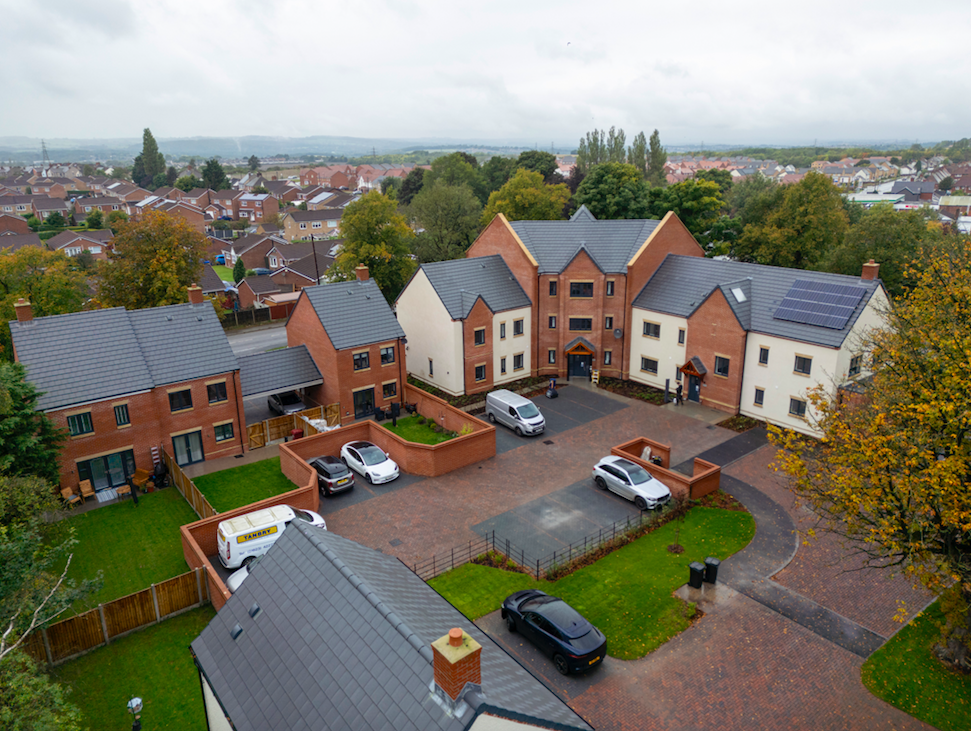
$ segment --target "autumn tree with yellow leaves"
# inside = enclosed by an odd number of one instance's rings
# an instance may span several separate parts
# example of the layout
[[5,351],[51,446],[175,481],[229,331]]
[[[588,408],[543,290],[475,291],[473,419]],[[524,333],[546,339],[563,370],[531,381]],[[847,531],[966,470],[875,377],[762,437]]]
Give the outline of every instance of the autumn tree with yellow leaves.
[[871,332],[863,345],[872,375],[862,394],[831,394],[821,387],[811,394],[821,440],[773,429],[773,439],[780,448],[778,465],[789,476],[791,488],[819,515],[822,527],[840,535],[873,566],[902,570],[944,596],[941,604],[948,621],[935,653],[948,664],[971,672],[971,400],[968,393],[971,370],[971,242],[964,240],[927,255],[908,272],[916,286],[884,313],[887,328]]

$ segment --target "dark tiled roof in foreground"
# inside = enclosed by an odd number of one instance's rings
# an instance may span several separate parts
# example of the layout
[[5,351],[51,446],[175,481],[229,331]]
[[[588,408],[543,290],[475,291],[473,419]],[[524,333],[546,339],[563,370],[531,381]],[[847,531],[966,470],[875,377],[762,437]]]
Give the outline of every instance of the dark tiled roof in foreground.
[[[273,729],[408,729],[457,731],[466,728],[474,713],[469,709],[461,719],[447,715],[429,691],[433,678],[430,643],[460,626],[481,644],[482,693],[487,704],[572,728],[589,728],[581,718],[400,561],[323,530],[294,522],[191,646],[202,671],[238,731]],[[244,632],[234,640],[229,633],[237,622]],[[255,619],[248,612],[255,603],[261,608]]]
[[160,386],[233,371],[239,367],[210,302],[199,305],[185,304],[131,311],[115,308],[38,318],[25,323],[10,321],[10,327],[18,358],[26,367],[28,380],[43,394],[38,401],[38,409],[46,410],[119,396]]
[[301,294],[309,299],[335,349],[340,350],[405,337],[405,334],[380,290],[373,279],[325,284],[304,288]]
[[[834,348],[840,347],[873,294],[880,285],[880,280],[864,280],[858,277],[697,257],[669,255],[634,300],[633,307],[687,317],[717,288],[721,289],[743,327],[747,330]],[[864,290],[863,296],[844,327],[839,330],[774,318],[774,314],[796,280],[804,280],[859,287]],[[740,302],[734,293],[736,288],[744,295]]]

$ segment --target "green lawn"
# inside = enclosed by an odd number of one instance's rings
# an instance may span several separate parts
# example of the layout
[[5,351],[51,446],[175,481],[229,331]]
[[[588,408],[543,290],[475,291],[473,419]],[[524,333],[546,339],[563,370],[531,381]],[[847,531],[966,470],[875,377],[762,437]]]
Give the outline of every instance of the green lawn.
[[520,589],[535,587],[561,597],[606,634],[609,654],[620,659],[636,659],[652,651],[686,628],[693,608],[687,607],[671,593],[688,580],[688,563],[710,556],[724,559],[747,545],[755,534],[754,522],[748,513],[695,506],[688,514],[681,529],[679,541],[686,549],[682,554],[670,554],[666,547],[674,542],[675,524],[670,523],[640,538],[594,563],[555,582],[537,582],[523,574],[471,564],[465,565],[431,580],[429,584],[472,620],[499,608],[506,596]]
[[125,729],[130,727],[131,719],[126,710],[127,702],[133,695],[142,698],[144,706],[141,716],[143,728],[161,731],[203,731],[207,728],[198,673],[193,663],[188,646],[216,614],[209,604],[134,633],[52,670],[52,677],[73,690],[67,698],[81,709],[87,729]]
[[280,470],[280,458],[276,457],[198,477],[192,480],[217,512],[224,512],[293,490],[297,488]]
[[432,430],[428,423],[422,424],[418,422],[419,416],[410,416],[397,419],[397,427],[393,426],[391,421],[381,422],[384,427],[407,441],[424,444],[433,445],[449,440],[453,437],[446,432],[438,433]]
[[971,727],[971,677],[949,671],[933,656],[932,647],[940,638],[940,631],[935,623],[943,623],[943,616],[936,602],[872,655],[862,666],[861,676],[864,684],[874,695],[927,723],[945,731],[964,731]]
[[232,282],[234,281],[233,276],[233,268],[222,265],[212,264],[212,267],[215,272],[223,281]]
[[80,604],[79,611],[146,588],[150,585],[186,572],[190,569],[185,562],[179,530],[180,526],[196,521],[198,517],[175,488],[169,488],[149,494],[140,494],[138,507],[129,499],[68,518],[52,525],[50,531],[52,541],[62,536],[64,527],[73,527],[78,544],[74,547],[69,576],[77,580],[94,577],[99,570],[103,571],[104,587]]

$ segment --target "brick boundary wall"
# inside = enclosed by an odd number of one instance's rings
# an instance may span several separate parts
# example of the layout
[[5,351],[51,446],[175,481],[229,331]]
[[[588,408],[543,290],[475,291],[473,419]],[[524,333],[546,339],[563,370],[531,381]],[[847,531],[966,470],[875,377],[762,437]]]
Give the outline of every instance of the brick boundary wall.
[[[695,457],[693,464],[693,474],[689,477],[670,469],[670,446],[652,440],[645,437],[639,437],[611,448],[611,454],[625,458],[641,466],[671,489],[673,497],[687,496],[691,499],[697,499],[718,489],[720,485],[720,466]],[[648,445],[651,449],[652,455],[660,456],[663,463],[659,466],[642,459],[640,455]]]

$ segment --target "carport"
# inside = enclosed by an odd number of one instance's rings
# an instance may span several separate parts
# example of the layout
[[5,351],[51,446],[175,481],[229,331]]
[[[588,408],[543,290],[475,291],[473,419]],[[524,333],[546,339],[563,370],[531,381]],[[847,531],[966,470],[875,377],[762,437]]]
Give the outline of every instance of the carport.
[[247,423],[253,423],[267,419],[272,415],[261,400],[272,394],[284,391],[299,390],[323,384],[323,379],[306,346],[302,344],[298,346],[238,357],[240,372],[241,389],[245,407]]

